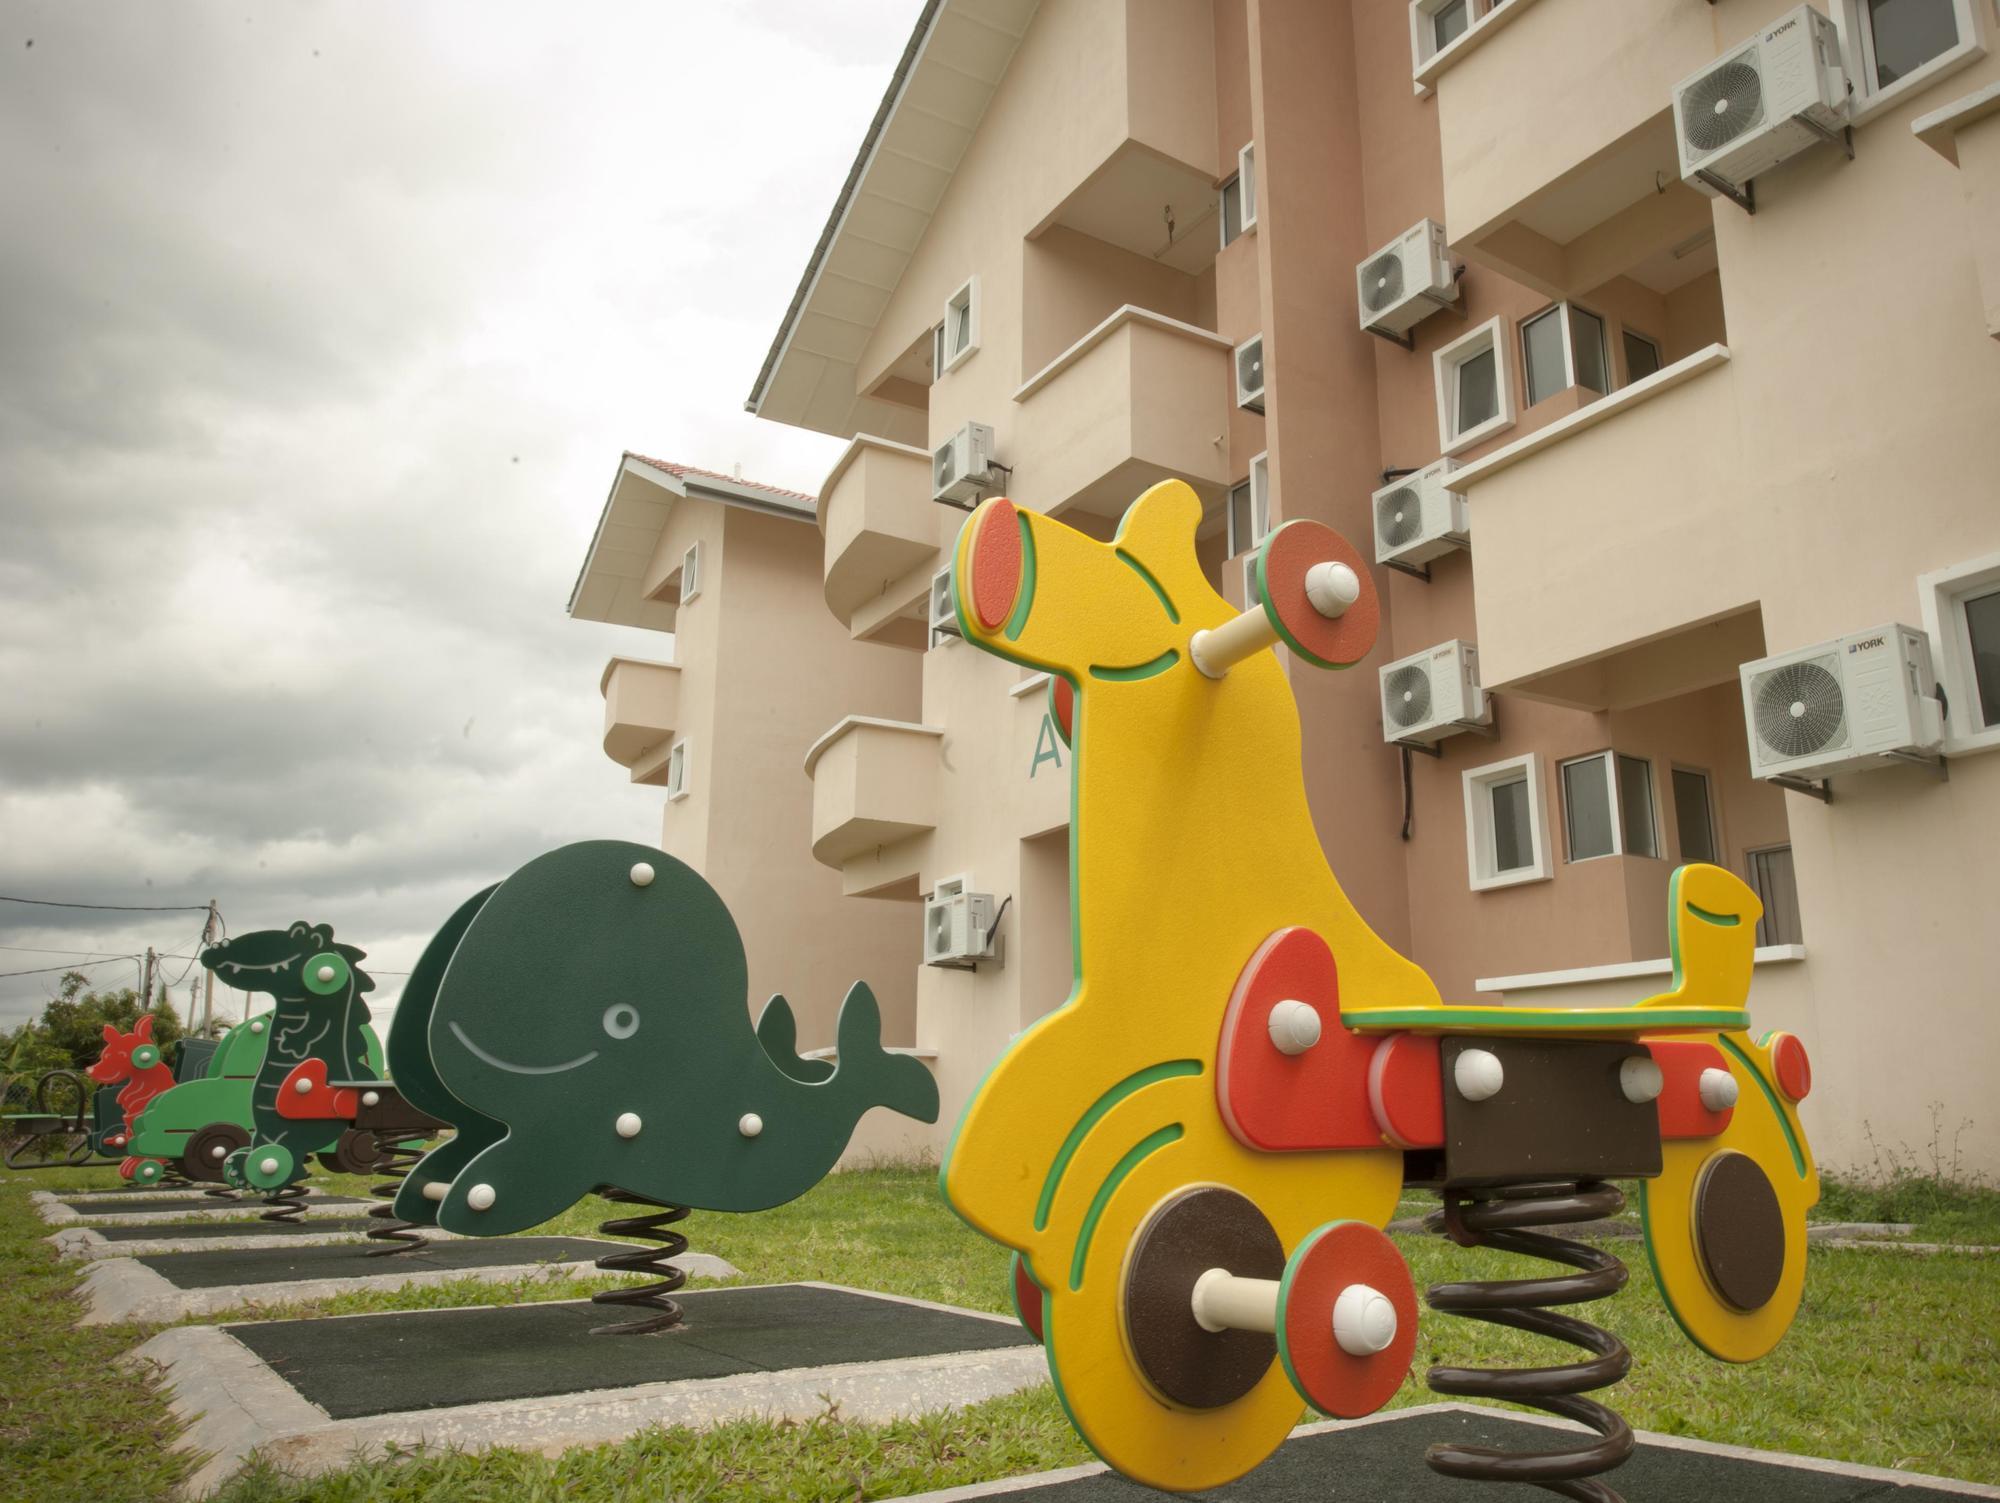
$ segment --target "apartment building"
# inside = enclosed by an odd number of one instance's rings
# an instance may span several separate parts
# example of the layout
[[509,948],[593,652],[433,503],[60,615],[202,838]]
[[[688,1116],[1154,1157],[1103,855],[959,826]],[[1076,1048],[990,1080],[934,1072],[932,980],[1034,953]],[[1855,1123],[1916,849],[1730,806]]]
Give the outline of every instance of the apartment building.
[[[799,776],[800,762],[831,721],[851,711],[902,720],[921,710],[906,653],[853,639],[828,615],[818,598],[822,548],[813,497],[629,453],[623,455],[568,606],[571,617],[671,633],[671,660],[612,656],[602,674],[604,753],[636,782],[663,789],[660,847],[700,871],[728,904],[746,945],[752,1011],[780,992],[794,1008],[802,1051],[830,1050],[841,1000],[852,980],[867,980],[882,1009],[884,1043],[907,1049],[913,1046],[919,937],[905,910],[847,902],[838,876],[813,861],[810,848],[811,788]],[[928,1145],[905,1119],[876,1110],[856,1130],[857,1152],[908,1152]]]
[[[1241,603],[1244,555],[1278,522],[1315,517],[1382,559],[1383,641],[1367,664],[1340,674],[1288,662],[1304,726],[1307,783],[1323,846],[1364,917],[1458,999],[1581,1006],[1645,994],[1667,970],[1667,878],[1681,860],[1713,860],[1747,877],[1765,902],[1752,1016],[1807,1039],[1820,1074],[1806,1117],[1827,1163],[1868,1164],[1873,1144],[1922,1149],[1938,1119],[1971,1168],[2000,1168],[1994,925],[2000,717],[2000,19],[1991,0],[1829,0],[1811,17],[1777,0],[931,0],[912,37],[747,403],[755,413],[848,440],[817,501],[824,609],[846,634],[897,658],[909,714],[832,705],[809,752],[812,852],[861,912],[891,909],[914,932],[937,893],[987,894],[973,924],[940,907],[916,983],[916,1040],[935,1053],[948,1124],[1005,1041],[1069,994],[1068,757],[1042,681],[960,642],[934,590],[963,514],[950,502],[997,490],[1103,538],[1146,485],[1177,477],[1208,504],[1199,544],[1217,590]],[[1916,628],[1883,687],[1841,677],[1891,621]],[[1780,681],[1741,669],[1826,643]],[[1868,743],[1898,711],[1914,729]]]

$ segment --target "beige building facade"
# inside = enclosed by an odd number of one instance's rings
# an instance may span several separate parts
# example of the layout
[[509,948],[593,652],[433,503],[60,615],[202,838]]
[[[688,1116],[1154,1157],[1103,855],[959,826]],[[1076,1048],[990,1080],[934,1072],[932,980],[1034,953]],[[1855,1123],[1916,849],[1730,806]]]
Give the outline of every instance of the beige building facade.
[[[881,654],[880,679],[824,712],[803,755],[811,856],[855,913],[919,938],[937,893],[988,894],[994,955],[914,966],[914,1043],[934,1053],[946,1107],[938,1138],[1007,1039],[1069,995],[1069,754],[1050,716],[1046,683],[959,641],[932,598],[964,512],[937,500],[937,451],[976,424],[960,455],[997,492],[1103,537],[1146,485],[1180,478],[1209,506],[1200,541],[1217,589],[1241,602],[1244,556],[1274,524],[1315,517],[1382,556],[1383,642],[1365,665],[1329,675],[1292,660],[1314,816],[1333,866],[1367,920],[1457,999],[1567,1006],[1643,995],[1667,968],[1666,885],[1680,861],[1710,859],[1746,877],[1766,901],[1752,1016],[1805,1038],[1820,1076],[1805,1115],[1826,1163],[1873,1168],[1875,1149],[1928,1151],[1935,1120],[1968,1169],[2000,1169],[1994,899],[1999,883],[2000,624],[2000,19],[1991,0],[1827,0],[1810,17],[1777,0],[1039,0],[934,0],[919,23],[749,399],[753,412],[846,441],[814,504],[818,608],[831,631]],[[1937,730],[1912,754],[1776,783],[1748,722],[1742,667],[1895,622],[1914,627],[1943,694],[1905,707]],[[1802,36],[1839,90],[1829,117],[1741,94],[1741,66],[1778,76]],[[1421,558],[1396,543],[1407,499],[1441,464],[1460,515]],[[753,705],[727,676],[714,724],[731,725]],[[1415,229],[1398,265],[1427,303],[1374,269]],[[1393,671],[1420,668],[1431,719]]]

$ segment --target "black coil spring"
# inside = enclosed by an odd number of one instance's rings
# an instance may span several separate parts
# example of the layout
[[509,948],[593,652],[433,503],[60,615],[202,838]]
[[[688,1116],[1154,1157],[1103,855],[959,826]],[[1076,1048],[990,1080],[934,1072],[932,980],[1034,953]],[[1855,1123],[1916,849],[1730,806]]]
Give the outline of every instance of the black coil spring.
[[377,1137],[375,1147],[378,1172],[384,1176],[383,1182],[370,1186],[370,1194],[385,1202],[369,1207],[368,1218],[379,1223],[367,1229],[366,1237],[379,1245],[367,1249],[366,1256],[381,1257],[409,1251],[429,1245],[427,1239],[414,1230],[415,1224],[397,1218],[393,1202],[410,1170],[426,1151],[423,1147],[412,1147],[398,1141]]
[[660,1244],[654,1247],[637,1247],[608,1254],[595,1261],[599,1270],[641,1275],[655,1282],[593,1293],[592,1304],[637,1307],[655,1312],[638,1319],[592,1328],[592,1335],[639,1335],[678,1326],[684,1317],[681,1305],[668,1297],[686,1283],[687,1273],[667,1261],[686,1251],[690,1244],[685,1235],[667,1228],[689,1216],[691,1208],[661,1200],[619,1187],[601,1186],[596,1193],[613,1203],[656,1208],[644,1214],[610,1218],[599,1225],[601,1235],[645,1238]]
[[241,1198],[239,1192],[226,1184],[209,1184],[204,1186],[203,1192],[205,1196],[226,1202],[235,1202]]
[[1628,1460],[1635,1443],[1629,1424],[1607,1406],[1578,1395],[1620,1381],[1630,1368],[1630,1353],[1615,1335],[1580,1318],[1554,1313],[1552,1307],[1591,1301],[1617,1293],[1628,1280],[1624,1263],[1606,1250],[1525,1228],[1568,1225],[1612,1215],[1625,1204],[1621,1191],[1599,1180],[1570,1184],[1522,1184],[1465,1194],[1445,1191],[1445,1208],[1426,1217],[1426,1229],[1441,1231],[1461,1246],[1485,1246],[1565,1264],[1584,1271],[1576,1275],[1434,1284],[1425,1295],[1433,1309],[1568,1342],[1597,1355],[1588,1360],[1560,1366],[1512,1369],[1430,1368],[1427,1385],[1439,1394],[1503,1400],[1530,1406],[1584,1424],[1603,1437],[1594,1442],[1531,1453],[1449,1443],[1430,1447],[1425,1460],[1438,1473],[1463,1479],[1528,1483],[1586,1503],[1621,1503],[1620,1494],[1594,1478]]
[[163,1189],[188,1189],[193,1187],[195,1182],[183,1172],[176,1160],[168,1160],[161,1177],[154,1188]]
[[302,1183],[294,1182],[268,1192],[264,1197],[264,1203],[272,1208],[261,1213],[259,1219],[265,1222],[293,1225],[302,1222],[308,1191]]

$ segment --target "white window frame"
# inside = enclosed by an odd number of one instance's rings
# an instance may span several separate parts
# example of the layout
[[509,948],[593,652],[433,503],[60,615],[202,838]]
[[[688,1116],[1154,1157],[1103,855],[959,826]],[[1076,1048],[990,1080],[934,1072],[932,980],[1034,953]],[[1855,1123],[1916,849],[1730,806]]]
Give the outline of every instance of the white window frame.
[[[1510,374],[1512,342],[1510,321],[1498,315],[1436,351],[1433,356],[1441,451],[1446,456],[1457,454],[1514,425],[1515,415]],[[1494,416],[1462,432],[1455,431],[1457,404],[1457,372],[1460,365],[1488,349],[1494,352],[1497,410]]]
[[669,802],[675,802],[688,797],[688,741],[684,738],[673,743],[670,748],[667,760],[667,795]]
[[[1576,331],[1572,319],[1572,312],[1580,311],[1597,320],[1602,342],[1602,353],[1606,384],[1615,388],[1615,374],[1610,346],[1611,322],[1595,310],[1564,300],[1545,307],[1519,321],[1516,332],[1521,351],[1523,384],[1523,407],[1543,401],[1579,386],[1575,348]],[[1563,383],[1546,396],[1535,399],[1530,379],[1527,342],[1529,325],[1552,314],[1556,316],[1561,328],[1563,359]],[[1609,393],[1597,392],[1600,397]]]
[[1934,670],[1949,703],[1943,748],[1948,755],[1960,755],[2000,748],[2000,725],[1985,728],[1977,724],[1979,701],[1971,660],[1970,635],[1962,607],[1965,597],[2000,588],[2000,551],[1921,575],[1917,582],[1924,627],[1930,639]]
[[698,597],[701,591],[701,543],[697,541],[689,545],[684,554],[680,575],[679,604],[685,605]]
[[[1462,778],[1466,817],[1468,880],[1473,891],[1481,891],[1552,879],[1553,873],[1539,754],[1533,752],[1464,771]],[[1534,858],[1529,866],[1502,872],[1496,868],[1495,836],[1492,826],[1492,788],[1524,779],[1528,790],[1528,831]]]
[[[1218,186],[1217,218],[1219,227],[1219,249],[1225,249],[1243,236],[1244,229],[1240,222],[1241,209],[1240,172],[1224,179]],[[1232,190],[1237,191],[1237,211],[1238,221],[1232,234],[1228,199]]]
[[[1664,341],[1621,322],[1617,327],[1619,339],[1617,352],[1624,378],[1620,386],[1631,385],[1637,379],[1641,380],[1647,377],[1633,377],[1624,341],[1629,338],[1638,341],[1650,347],[1654,352],[1656,363],[1654,374],[1665,368]],[[1609,338],[1609,326],[1607,326],[1607,342]]]
[[[1563,758],[1557,765],[1556,793],[1562,808],[1566,864],[1580,864],[1609,858],[1631,856],[1637,859],[1665,859],[1658,854],[1662,846],[1659,784],[1652,770],[1654,759],[1630,753],[1622,753],[1613,748],[1580,756]],[[1609,852],[1578,858],[1572,854],[1573,835],[1569,822],[1564,772],[1567,768],[1591,761],[1605,761],[1612,848]],[[1651,790],[1654,856],[1626,851],[1624,841],[1624,822],[1617,761],[1620,756],[1647,764]]]
[[1923,89],[1985,56],[1991,46],[1988,9],[1993,0],[1953,0],[1959,43],[1890,85],[1874,85],[1872,32],[1863,13],[1868,0],[1833,0],[1830,11],[1841,39],[1843,59],[1853,91],[1849,123],[1859,125],[1890,106],[1895,100]]
[[1240,223],[1239,234],[1248,233],[1256,229],[1258,222],[1258,204],[1255,171],[1255,146],[1253,141],[1239,149],[1237,179],[1239,186]]
[[[1712,770],[1686,763],[1669,761],[1668,788],[1675,804],[1675,823],[1674,860],[1677,865],[1687,864],[1689,858],[1680,844],[1680,802],[1677,790],[1673,790],[1673,775],[1678,773],[1701,778],[1706,788],[1707,818],[1712,855],[1709,859],[1712,864],[1727,867],[1726,848],[1724,843],[1716,794],[1717,781]],[[1659,792],[1656,786],[1655,793],[1656,818],[1664,834],[1664,819],[1658,818]]]
[[1437,46],[1434,18],[1437,12],[1445,8],[1450,0],[1410,0],[1409,12],[1410,18],[1413,71],[1421,68],[1442,52],[1450,51],[1466,41],[1502,0],[1467,0],[1467,25],[1465,31],[1442,48]]
[[[1225,502],[1225,521],[1227,556],[1233,558],[1254,550],[1269,532],[1267,455],[1261,454],[1253,459],[1251,472],[1244,480],[1231,487]],[[1251,535],[1247,538],[1240,536],[1237,529],[1235,500],[1238,491],[1247,490],[1248,525]]]
[[[946,300],[943,319],[938,328],[936,352],[941,358],[936,366],[939,375],[953,371],[979,349],[980,339],[978,276],[971,276]],[[965,309],[966,344],[956,352],[949,351],[950,333],[955,312],[961,307]]]

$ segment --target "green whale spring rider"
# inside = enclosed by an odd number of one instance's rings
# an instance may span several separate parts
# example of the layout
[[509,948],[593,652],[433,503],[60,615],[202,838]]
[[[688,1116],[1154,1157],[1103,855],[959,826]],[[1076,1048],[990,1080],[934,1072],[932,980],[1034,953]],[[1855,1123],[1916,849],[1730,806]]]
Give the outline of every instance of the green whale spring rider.
[[930,1123],[940,1109],[936,1084],[924,1064],[881,1047],[879,1007],[864,983],[850,988],[838,1019],[838,1066],[796,1057],[794,1019],[783,997],[772,997],[753,1031],[747,1013],[748,970],[738,929],[718,894],[691,868],[658,850],[628,842],[592,840],[546,853],[459,910],[445,928],[463,929],[427,999],[413,985],[399,1004],[390,1046],[392,1070],[410,1029],[424,1025],[436,1081],[460,1108],[442,1113],[462,1131],[414,1166],[397,1198],[397,1216],[467,1235],[503,1235],[542,1223],[598,1188],[619,1187],[662,1201],[708,1210],[755,1211],[783,1204],[810,1189],[833,1167],[862,1114],[878,1105]]
[[279,1189],[305,1177],[311,1153],[325,1146],[325,1123],[282,1117],[277,1106],[280,1085],[293,1068],[307,1059],[324,1060],[333,1079],[369,1078],[369,1010],[362,996],[375,985],[358,964],[366,955],[359,947],[334,942],[332,926],[299,921],[285,929],[248,932],[201,951],[201,964],[225,983],[241,991],[271,995],[276,1006],[267,1019],[270,1035],[251,1092],[251,1142],[229,1154],[222,1167],[225,1180],[236,1188]]

